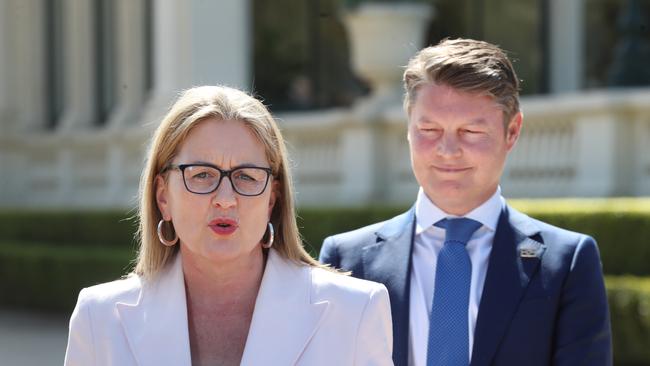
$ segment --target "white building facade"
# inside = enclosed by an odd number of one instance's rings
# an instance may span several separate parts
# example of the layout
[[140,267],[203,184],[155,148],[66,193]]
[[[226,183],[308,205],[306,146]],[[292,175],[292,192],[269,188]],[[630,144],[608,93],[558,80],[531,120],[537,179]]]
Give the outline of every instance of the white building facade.
[[[248,90],[252,84],[252,6],[249,0],[118,0],[110,1],[72,0],[0,0],[0,208],[127,208],[134,207],[146,146],[153,129],[180,90],[201,84],[224,84]],[[650,195],[650,88],[579,93],[581,27],[573,25],[583,0],[552,0],[551,5],[554,22],[551,43],[554,56],[550,64],[552,96],[523,98],[525,130],[507,165],[502,186],[507,197],[618,196]],[[399,78],[400,68],[419,43],[415,33],[410,51],[371,83],[382,86],[373,94],[360,100],[351,108],[283,113],[278,116],[290,146],[300,205],[408,204],[414,200],[417,186],[411,173],[406,136],[406,119],[401,108]],[[376,47],[379,52],[390,52],[391,47]]]

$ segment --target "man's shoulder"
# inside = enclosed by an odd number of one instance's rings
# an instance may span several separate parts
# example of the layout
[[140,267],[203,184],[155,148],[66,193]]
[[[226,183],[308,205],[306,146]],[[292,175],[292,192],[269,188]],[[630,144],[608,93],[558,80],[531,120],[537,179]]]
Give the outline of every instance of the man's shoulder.
[[353,230],[333,235],[326,238],[324,242],[324,246],[333,246],[337,248],[355,248],[375,243],[381,236],[391,236],[403,230],[405,225],[408,225],[413,217],[413,208],[401,214],[386,220],[372,224]]
[[332,235],[327,238],[326,237],[326,241],[330,241],[339,245],[355,245],[359,243],[367,242],[367,241],[375,238],[377,232],[388,220],[372,224],[359,228],[349,231]]
[[552,224],[529,216],[509,207],[511,222],[516,229],[520,229],[524,228],[523,233],[544,243],[548,249],[560,250],[562,252],[573,252],[577,246],[586,243],[590,245],[595,245],[595,240],[587,234],[575,231]]

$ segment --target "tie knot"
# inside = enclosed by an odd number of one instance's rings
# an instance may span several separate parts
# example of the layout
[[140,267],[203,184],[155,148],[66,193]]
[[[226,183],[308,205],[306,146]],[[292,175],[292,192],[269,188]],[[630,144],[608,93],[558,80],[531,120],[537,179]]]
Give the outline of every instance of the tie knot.
[[466,245],[475,231],[479,229],[482,225],[480,222],[467,218],[451,218],[449,219],[443,219],[434,224],[437,227],[445,228],[446,232],[445,237],[445,243],[452,241],[461,243],[462,245]]

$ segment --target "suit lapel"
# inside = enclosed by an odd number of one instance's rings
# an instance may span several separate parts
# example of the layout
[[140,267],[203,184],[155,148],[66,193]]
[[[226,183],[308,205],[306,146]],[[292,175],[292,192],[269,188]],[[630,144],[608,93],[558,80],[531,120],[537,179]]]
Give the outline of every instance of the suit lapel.
[[544,246],[530,237],[535,235],[539,231],[530,218],[506,206],[500,216],[494,239],[477,319],[471,365],[476,366],[489,365],[506,331],[532,276],[536,273],[543,253]]
[[158,278],[144,283],[139,297],[136,303],[129,303],[121,302],[116,304],[116,309],[119,315],[129,345],[139,366],[169,364],[191,366],[191,361],[184,280],[180,256],[180,252],[173,261],[160,273]]
[[288,262],[277,254],[275,250],[270,250],[260,289],[256,301],[255,308],[242,360],[240,365],[294,365],[318,328],[329,303],[325,301],[321,302],[313,302],[312,283],[312,269],[307,266],[302,266]]
[[386,222],[377,232],[377,241],[363,248],[363,278],[385,284],[389,293],[393,323],[393,337],[394,341],[393,358],[396,365],[406,365],[408,361],[409,315],[410,281],[412,244],[415,219],[415,211],[413,207],[409,211]]

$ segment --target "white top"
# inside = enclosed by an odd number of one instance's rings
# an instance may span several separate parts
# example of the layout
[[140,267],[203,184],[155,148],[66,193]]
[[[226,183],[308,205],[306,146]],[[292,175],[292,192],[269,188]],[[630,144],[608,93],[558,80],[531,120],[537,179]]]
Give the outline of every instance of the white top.
[[[258,294],[241,365],[364,365],[391,366],[392,343],[390,306],[387,290],[383,285],[330,272],[324,269],[298,265],[283,258],[272,249],[269,254],[261,285]],[[90,365],[190,366],[191,362],[183,270],[179,254],[154,280],[144,281],[137,276],[87,288],[81,291],[77,305],[72,315],[65,361],[65,366]]]
[[[409,366],[426,366],[430,314],[434,291],[436,267],[438,254],[444,244],[445,230],[433,225],[437,222],[445,218],[459,217],[453,215],[449,215],[434,205],[420,187],[415,206],[416,223],[412,263],[410,296],[409,343]],[[499,217],[505,202],[499,186],[495,193],[485,202],[464,216],[480,222],[483,226],[474,233],[466,246],[472,266],[471,281],[468,315],[469,337],[469,359],[471,359],[475,328],[479,305],[488,267],[488,262]]]

